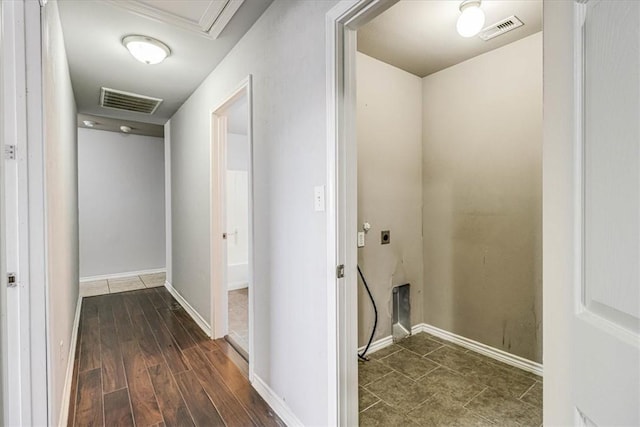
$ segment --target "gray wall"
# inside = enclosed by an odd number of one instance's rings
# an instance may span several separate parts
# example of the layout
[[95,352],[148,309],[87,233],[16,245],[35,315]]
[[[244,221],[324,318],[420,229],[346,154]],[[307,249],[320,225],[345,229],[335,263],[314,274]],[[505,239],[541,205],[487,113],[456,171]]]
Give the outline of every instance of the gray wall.
[[[412,325],[422,322],[423,294],[422,211],[422,80],[416,76],[358,52],[357,61],[358,212],[359,232],[365,220],[373,226],[366,236],[366,246],[358,250],[360,266],[370,287],[378,308],[379,317],[375,340],[391,335],[392,287],[406,283],[411,283]],[[359,345],[365,345],[370,335],[374,317],[372,306],[361,282],[358,286],[359,322]],[[380,245],[380,230],[391,230],[391,244]]]
[[80,234],[80,277],[86,277],[165,268],[165,221],[164,142],[162,138],[78,128],[78,151]]
[[51,423],[57,423],[62,405],[69,402],[62,402],[74,317],[78,298],[79,267],[78,252],[78,193],[76,108],[68,70],[62,30],[56,1],[49,1],[43,11],[43,38],[42,42],[43,62],[43,100],[46,190],[46,210],[48,314],[49,379],[50,399],[48,403]]
[[423,78],[424,112],[423,132],[424,232],[424,319],[427,323],[540,363],[542,354],[541,301],[541,229],[542,65],[542,34],[539,33]]
[[205,319],[210,320],[211,296],[210,259],[210,111],[226,99],[249,74],[253,75],[254,194],[255,308],[255,374],[282,398],[304,425],[329,425],[328,377],[335,374],[328,366],[329,355],[327,305],[327,243],[326,214],[313,211],[314,186],[326,183],[326,85],[325,18],[334,1],[280,1],[276,0],[266,11],[244,37],[171,119],[170,131],[171,149],[172,285]]

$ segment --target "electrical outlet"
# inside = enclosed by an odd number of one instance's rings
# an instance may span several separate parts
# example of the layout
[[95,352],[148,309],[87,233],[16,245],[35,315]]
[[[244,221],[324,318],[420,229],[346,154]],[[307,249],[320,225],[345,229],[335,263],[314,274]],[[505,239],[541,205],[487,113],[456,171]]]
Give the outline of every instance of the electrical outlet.
[[381,231],[381,243],[382,245],[389,244],[390,242],[390,231],[388,230],[383,230],[385,231]]

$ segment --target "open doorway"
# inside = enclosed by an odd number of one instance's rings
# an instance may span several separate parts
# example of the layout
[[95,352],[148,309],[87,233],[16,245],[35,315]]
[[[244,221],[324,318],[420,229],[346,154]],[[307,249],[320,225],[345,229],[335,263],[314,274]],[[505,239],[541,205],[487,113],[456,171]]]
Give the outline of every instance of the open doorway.
[[[338,117],[348,123],[337,129],[338,143],[338,260],[345,263],[344,297],[339,297],[339,314],[357,308],[357,316],[338,317],[347,333],[339,345],[359,349],[360,361],[346,362],[346,371],[354,370],[340,379],[339,393],[344,393],[346,424],[356,424],[354,412],[362,425],[465,425],[486,423],[540,425],[542,421],[542,270],[542,2],[504,2],[372,1],[343,15],[344,33],[335,36],[343,39],[344,57],[337,60],[337,84],[344,75],[344,104],[337,100]],[[462,36],[455,23],[469,5],[482,8],[487,20],[472,37]]]
[[230,98],[212,112],[213,157],[212,161],[213,203],[212,210],[214,223],[212,227],[213,282],[214,338],[224,338],[249,362],[251,351],[251,310],[252,280],[251,275],[252,247],[251,180],[252,172],[250,102],[250,79],[247,79]]

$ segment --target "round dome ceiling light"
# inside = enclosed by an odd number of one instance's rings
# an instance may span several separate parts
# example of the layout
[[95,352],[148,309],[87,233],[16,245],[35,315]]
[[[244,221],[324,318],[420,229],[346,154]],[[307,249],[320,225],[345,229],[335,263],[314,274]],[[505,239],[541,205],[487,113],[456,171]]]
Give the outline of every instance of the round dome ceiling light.
[[132,128],[128,126],[124,125],[122,125],[121,127],[120,125],[120,130],[124,133],[130,133],[132,130]]
[[167,45],[156,39],[147,36],[139,35],[130,35],[123,38],[122,43],[128,50],[135,59],[146,64],[158,64],[171,54],[171,51]]
[[83,120],[83,124],[87,127],[92,128],[95,126],[96,122],[91,120]]
[[485,21],[485,17],[484,12],[480,8],[481,0],[465,0],[460,4],[459,9],[462,12],[457,21],[456,27],[459,34],[463,37],[469,38],[478,34],[483,28]]

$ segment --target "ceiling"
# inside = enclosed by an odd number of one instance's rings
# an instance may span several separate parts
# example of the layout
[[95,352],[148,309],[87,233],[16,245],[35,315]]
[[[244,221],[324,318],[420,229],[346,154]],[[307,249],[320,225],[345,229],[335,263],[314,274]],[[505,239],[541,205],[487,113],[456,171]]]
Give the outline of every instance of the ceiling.
[[486,16],[485,26],[489,26],[512,15],[517,16],[525,25],[488,41],[483,41],[479,37],[463,38],[456,32],[456,23],[460,13],[459,9],[460,1],[454,0],[402,0],[358,30],[358,51],[421,77],[431,74],[481,54],[513,42],[542,30],[542,0],[517,0],[513,1],[491,0],[483,0],[481,6]]
[[[164,124],[226,55],[266,9],[272,0],[110,0],[93,1],[59,0],[59,7],[72,83],[79,113],[145,123]],[[99,106],[100,90],[102,86],[110,88],[163,99],[157,111],[151,115],[104,108]],[[147,65],[135,60],[121,43],[123,36],[139,34],[159,39],[170,47],[171,55],[162,63],[155,65]]]
[[[120,126],[127,126],[131,128],[130,134],[143,135],[157,137],[164,137],[164,127],[161,125],[131,121],[127,120],[110,118],[79,113],[77,117],[77,127],[122,133]],[[87,126],[82,122],[89,121],[95,122],[93,126]]]

